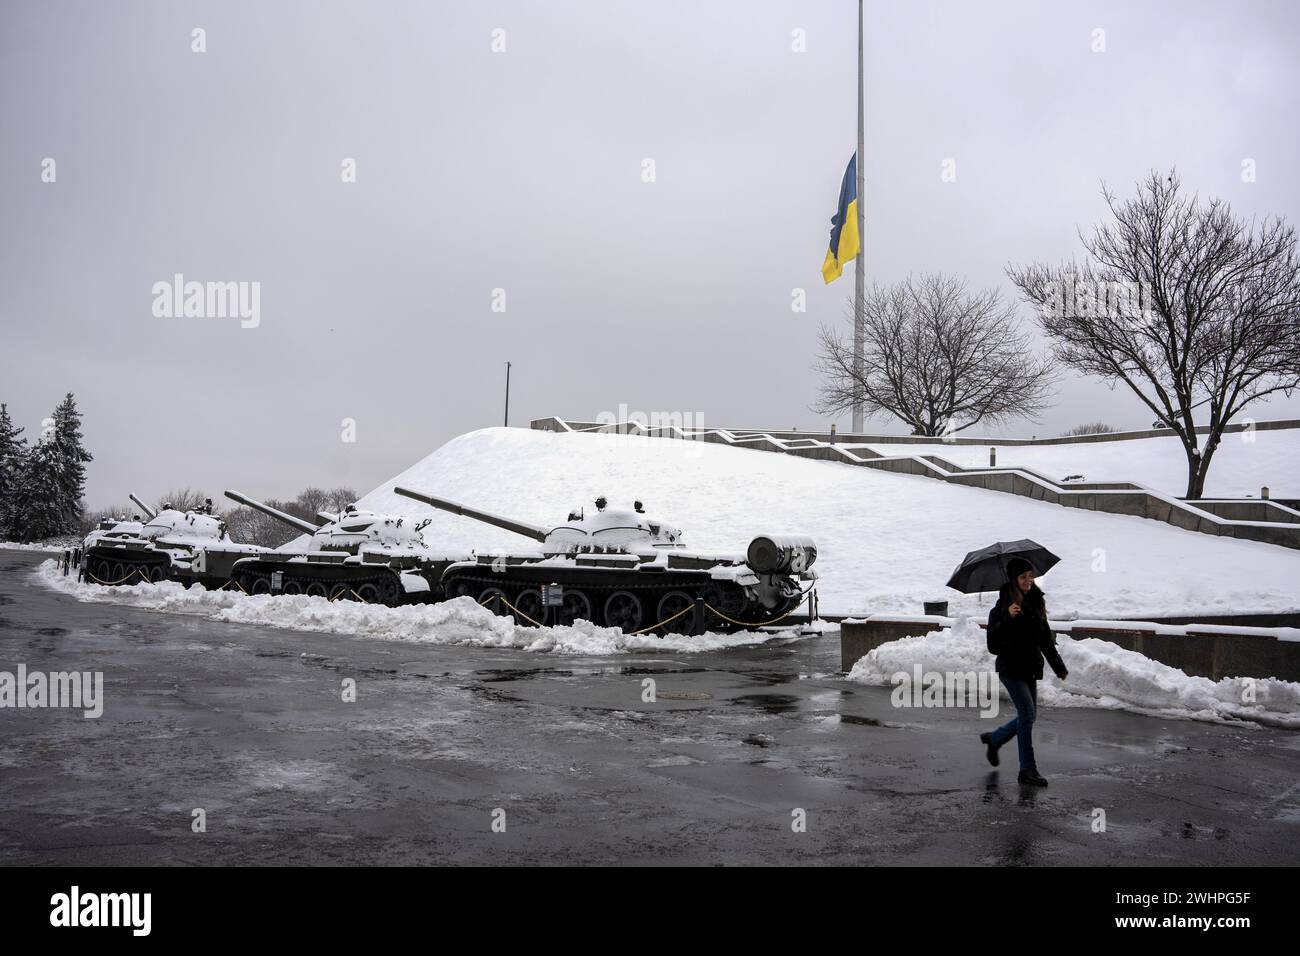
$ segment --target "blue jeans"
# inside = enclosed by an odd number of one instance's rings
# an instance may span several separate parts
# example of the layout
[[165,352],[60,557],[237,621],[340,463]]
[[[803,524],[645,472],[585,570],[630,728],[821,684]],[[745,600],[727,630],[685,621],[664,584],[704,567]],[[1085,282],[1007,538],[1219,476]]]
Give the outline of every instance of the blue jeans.
[[1032,740],[1032,729],[1036,714],[1036,679],[1024,680],[999,676],[1017,710],[1017,716],[991,732],[991,743],[998,748],[1013,737],[1017,737],[1020,769],[1037,772]]

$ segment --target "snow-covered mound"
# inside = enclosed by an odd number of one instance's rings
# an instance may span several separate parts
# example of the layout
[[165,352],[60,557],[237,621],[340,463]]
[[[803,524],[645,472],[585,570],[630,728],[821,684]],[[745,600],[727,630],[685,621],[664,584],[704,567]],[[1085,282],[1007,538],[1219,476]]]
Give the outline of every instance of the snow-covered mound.
[[[1038,684],[1040,704],[1050,706],[1078,706],[1118,709],[1176,718],[1217,721],[1245,721],[1300,730],[1300,683],[1269,679],[1226,678],[1216,682],[1202,677],[1192,677],[1179,670],[1103,640],[1060,637],[1057,645],[1070,674],[1063,682],[1050,675]],[[859,660],[846,679],[869,685],[892,686],[895,673],[910,674],[918,663],[922,672],[965,673],[992,670],[992,660],[986,649],[985,634],[970,618],[959,620],[954,627],[883,644]],[[997,683],[1001,697],[1007,699],[1006,691]],[[1000,712],[1014,714],[1005,705]]]
[[[1120,441],[1084,442],[1032,446],[1000,445],[995,438],[982,445],[875,443],[864,446],[884,456],[936,455],[964,468],[988,467],[990,447],[996,448],[997,466],[1021,466],[1058,480],[1081,473],[1089,481],[1129,481],[1170,494],[1182,495],[1186,490],[1187,466],[1181,442],[1173,435]],[[1300,429],[1277,429],[1226,434],[1212,460],[1206,488],[1206,497],[1259,496],[1262,487],[1268,486],[1271,498],[1300,499]]]
[[40,564],[35,574],[43,584],[83,601],[115,604],[173,613],[194,614],[221,621],[361,637],[435,644],[514,648],[526,651],[601,656],[643,651],[683,654],[798,639],[797,630],[730,634],[707,633],[696,637],[627,636],[617,628],[605,628],[581,621],[570,627],[517,627],[510,618],[495,615],[466,597],[434,605],[414,605],[395,608],[306,596],[246,595],[237,591],[208,591],[197,585],[188,588],[177,582],[110,587],[78,583],[74,576],[64,576],[53,559]]
[[687,545],[700,550],[742,553],[756,534],[797,532],[811,535],[818,544],[819,591],[824,613],[920,613],[924,600],[948,599],[953,613],[986,613],[994,596],[961,595],[943,586],[965,553],[998,540],[1036,539],[1061,557],[1061,563],[1041,580],[1053,617],[1101,618],[1300,610],[1300,551],[1181,530],[1154,520],[1076,510],[1017,496],[860,467],[696,441],[490,428],[460,436],[361,499],[360,507],[433,519],[423,536],[433,547],[530,549],[533,543],[512,533],[439,511],[391,492],[397,484],[537,524],[560,524],[572,509],[605,494],[613,505],[643,500],[647,513],[682,528]]

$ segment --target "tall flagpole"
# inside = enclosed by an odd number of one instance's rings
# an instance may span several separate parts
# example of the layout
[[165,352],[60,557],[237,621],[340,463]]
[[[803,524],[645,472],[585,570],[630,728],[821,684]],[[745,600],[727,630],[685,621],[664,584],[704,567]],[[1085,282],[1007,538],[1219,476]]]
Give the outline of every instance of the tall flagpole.
[[864,63],[863,40],[863,0],[858,0],[859,10],[858,34],[859,32],[857,91],[858,95],[856,173],[856,185],[859,246],[855,261],[854,361],[855,395],[852,417],[852,431],[860,434],[863,430],[863,407],[860,383],[864,365],[864,280],[865,214],[864,171]]

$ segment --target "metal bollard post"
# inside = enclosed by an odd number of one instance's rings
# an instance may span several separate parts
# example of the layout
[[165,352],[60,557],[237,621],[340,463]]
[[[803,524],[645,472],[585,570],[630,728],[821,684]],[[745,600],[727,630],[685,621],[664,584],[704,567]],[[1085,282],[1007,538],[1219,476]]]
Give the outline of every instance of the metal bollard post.
[[703,596],[696,596],[693,615],[692,632],[693,636],[698,636],[704,633],[705,623],[705,602]]
[[990,447],[990,467],[996,466],[996,447]]
[[1270,490],[1268,486],[1263,486],[1261,489],[1261,499],[1268,500],[1270,495]]
[[835,444],[837,436],[837,429],[835,424],[831,424],[830,429],[830,433],[829,444]]

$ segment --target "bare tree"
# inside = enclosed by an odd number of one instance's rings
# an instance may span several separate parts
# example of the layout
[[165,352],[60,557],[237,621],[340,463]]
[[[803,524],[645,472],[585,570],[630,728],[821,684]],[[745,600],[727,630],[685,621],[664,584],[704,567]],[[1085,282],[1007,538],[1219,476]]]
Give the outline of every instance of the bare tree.
[[308,487],[298,494],[296,501],[309,520],[313,520],[317,512],[325,508],[329,497],[325,490],[315,487]]
[[[232,540],[264,547],[279,547],[298,537],[301,532],[274,518],[246,506],[239,506],[225,513],[223,517]],[[266,503],[275,508],[288,512],[291,503],[272,500]]]
[[[1088,259],[1054,267],[1038,263],[1006,270],[1027,301],[1039,306],[1038,324],[1053,342],[1056,359],[1070,367],[1128,387],[1180,438],[1188,461],[1187,499],[1202,498],[1209,467],[1225,427],[1247,404],[1277,392],[1289,394],[1300,385],[1300,273],[1294,229],[1280,217],[1258,224],[1234,217],[1227,202],[1179,196],[1181,183],[1175,171],[1166,176],[1153,171],[1138,187],[1137,198],[1122,202],[1103,184],[1102,191],[1115,222],[1095,228],[1091,238],[1080,237]],[[1203,446],[1199,443],[1194,412],[1200,408],[1208,429]]]
[[323,504],[326,509],[335,512],[340,512],[349,505],[355,503],[360,496],[354,489],[345,486],[332,489],[324,494]]
[[202,490],[190,488],[189,486],[173,490],[159,498],[155,505],[155,510],[162,510],[164,504],[170,504],[175,510],[183,512],[197,509],[203,505],[207,497]]
[[913,434],[932,436],[955,433],[982,421],[989,424],[1021,418],[1034,420],[1051,396],[1052,362],[1035,355],[1015,318],[1015,304],[1004,303],[996,290],[969,291],[965,280],[937,273],[887,286],[874,285],[864,299],[864,360],[860,373],[855,367],[852,340],[853,314],[849,307],[847,336],[824,326],[820,330],[821,348],[817,368],[823,377],[820,400],[813,408],[823,414],[848,411],[860,400],[867,415],[891,414],[911,426]]
[[1100,421],[1077,425],[1062,433],[1061,437],[1074,437],[1099,434],[1107,434],[1116,433],[1120,430],[1104,422]]

